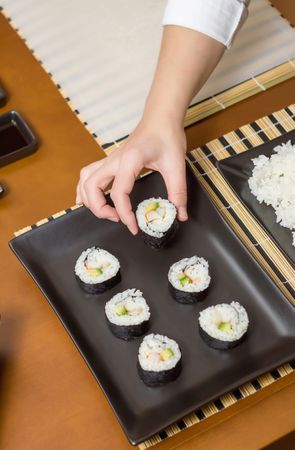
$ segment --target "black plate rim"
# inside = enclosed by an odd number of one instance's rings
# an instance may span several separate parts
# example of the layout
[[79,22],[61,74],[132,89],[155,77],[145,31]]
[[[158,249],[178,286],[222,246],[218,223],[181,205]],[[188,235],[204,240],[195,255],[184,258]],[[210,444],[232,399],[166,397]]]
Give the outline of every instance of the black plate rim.
[[[241,378],[235,383],[228,385],[226,389],[221,391],[218,396],[208,396],[207,400],[193,409],[189,408],[180,416],[169,418],[160,429],[139,436],[133,436],[131,432],[127,430],[113,406],[107,394],[83,353],[80,347],[59,313],[55,308],[44,290],[36,279],[34,275],[26,265],[20,258],[14,245],[14,244],[22,235],[13,238],[8,242],[9,247],[36,284],[58,318],[85,362],[88,368],[94,377],[113,411],[129,442],[134,446],[139,444],[150,438],[154,435],[159,433],[172,424],[177,422],[187,415],[192,413],[208,403],[213,401],[226,394],[240,387],[244,384],[251,381],[268,372],[275,369],[279,366],[286,363],[295,358],[295,346],[294,353],[290,356],[282,358],[274,364],[270,364],[255,372],[254,377],[245,376]],[[211,200],[204,187],[199,183],[200,190],[202,189],[208,200],[218,214],[219,217],[228,231],[237,242],[247,253],[252,262],[257,268],[263,272],[273,286],[273,288],[279,292],[283,299],[289,306],[294,307],[288,299],[284,295],[269,275],[265,272],[245,245],[240,240],[220,213],[217,208]],[[68,211],[63,215],[53,220],[61,220],[68,214],[76,214],[80,209],[86,207],[82,206],[83,207]],[[25,233],[25,235],[34,233],[35,227]],[[50,222],[42,224],[42,228],[49,226]]]

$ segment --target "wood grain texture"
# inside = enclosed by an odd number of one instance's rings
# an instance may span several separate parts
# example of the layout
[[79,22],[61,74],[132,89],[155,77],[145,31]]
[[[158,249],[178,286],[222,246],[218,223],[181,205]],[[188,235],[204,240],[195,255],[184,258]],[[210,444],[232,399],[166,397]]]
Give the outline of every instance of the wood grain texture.
[[[9,102],[0,112],[15,108],[23,114],[39,137],[41,144],[36,154],[1,169],[0,182],[7,186],[9,192],[0,202],[0,224],[1,230],[0,253],[1,292],[0,309],[2,320],[0,331],[0,447],[6,450],[66,450],[88,450],[131,449],[103,395],[64,329],[44,300],[42,295],[8,249],[7,244],[14,231],[73,204],[75,184],[81,167],[103,155],[94,141],[70,110],[54,86],[22,42],[11,29],[4,19],[0,17],[1,80],[10,94]],[[243,450],[256,449],[277,439],[294,428],[295,395],[295,376],[283,379],[254,396],[232,407],[194,428],[189,429],[156,447],[163,449],[216,448],[216,441],[220,450],[228,449],[230,440],[231,447]],[[243,124],[281,108],[294,101],[295,80],[289,80],[281,85],[232,107],[190,128],[187,133],[189,149],[198,146]]]

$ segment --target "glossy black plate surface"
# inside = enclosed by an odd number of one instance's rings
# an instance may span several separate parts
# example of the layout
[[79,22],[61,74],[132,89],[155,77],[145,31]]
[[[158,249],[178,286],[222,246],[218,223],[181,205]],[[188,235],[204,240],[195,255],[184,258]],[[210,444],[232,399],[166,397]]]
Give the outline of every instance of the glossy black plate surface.
[[[139,443],[200,406],[251,379],[295,357],[295,320],[294,309],[241,244],[218,214],[190,171],[188,175],[190,221],[180,225],[179,232],[170,247],[156,252],[144,244],[140,236],[134,237],[121,225],[97,219],[85,208],[78,209],[14,239],[10,245],[17,256],[36,282],[68,331],[106,395],[131,443]],[[130,287],[135,287],[142,290],[151,308],[151,319],[150,332],[158,332],[177,340],[182,349],[183,369],[178,379],[164,387],[147,388],[139,378],[136,369],[137,353],[141,338],[129,342],[121,341],[112,335],[105,321],[104,312],[105,302],[116,293]],[[250,319],[249,336],[243,344],[229,351],[218,351],[207,347],[198,334],[197,315],[199,310],[213,304],[236,299],[246,307]],[[121,263],[122,282],[108,292],[99,296],[85,295],[74,278],[74,263],[82,250],[95,244],[108,250],[118,257]],[[167,274],[170,265],[179,259],[194,254],[206,257],[211,267],[212,283],[207,297],[202,303],[195,305],[180,305],[168,295]],[[137,181],[133,194],[133,205],[148,197],[166,194],[162,179],[157,173]]]
[[248,184],[248,178],[252,175],[253,165],[252,159],[261,155],[269,156],[274,153],[273,148],[278,145],[289,140],[294,144],[295,142],[295,130],[294,130],[279,137],[257,147],[240,154],[233,156],[217,162],[217,166],[227,181],[248,209],[277,243],[292,263],[295,264],[295,248],[292,244],[292,234],[290,230],[279,225],[276,221],[276,216],[273,208],[264,204],[260,204],[250,190]]

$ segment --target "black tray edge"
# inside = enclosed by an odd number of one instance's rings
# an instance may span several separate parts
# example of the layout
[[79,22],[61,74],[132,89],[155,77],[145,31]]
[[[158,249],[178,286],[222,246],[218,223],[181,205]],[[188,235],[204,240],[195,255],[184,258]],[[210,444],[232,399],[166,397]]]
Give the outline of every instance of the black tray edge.
[[[14,244],[22,235],[15,237],[9,241],[9,247],[38,287],[44,296],[66,331],[72,340],[105,396],[129,442],[134,446],[138,445],[166,428],[194,411],[190,409],[179,417],[170,418],[161,429],[140,437],[131,435],[124,426],[110,402],[106,393],[79,346],[70,332],[67,326],[58,312],[54,307],[50,300],[31,272],[22,261],[15,248]],[[269,275],[263,269],[256,260],[247,247],[243,244],[211,200],[209,195],[204,187],[199,183],[200,188],[203,190],[209,201],[226,227],[237,242],[248,254],[253,264],[267,276],[275,288],[284,298],[288,305],[294,306],[284,295]],[[244,384],[255,380],[260,376],[269,372],[284,364],[289,362],[290,358],[283,358],[274,365],[270,365],[257,372],[254,378],[245,376],[236,383],[232,383],[226,390],[222,391],[218,397],[209,397],[206,402],[203,403],[203,406],[230,392],[240,387]],[[71,214],[81,209],[81,207],[73,210],[71,209],[66,212],[66,214]],[[193,176],[196,182],[198,181],[189,163],[188,164],[192,176]],[[61,219],[65,216],[63,215],[53,219],[56,220]],[[49,225],[50,221],[41,225],[43,227]],[[24,233],[25,234],[33,232],[35,228],[32,229]],[[291,360],[295,359],[295,347],[294,349],[294,355],[292,355]],[[201,405],[195,409],[201,408]]]

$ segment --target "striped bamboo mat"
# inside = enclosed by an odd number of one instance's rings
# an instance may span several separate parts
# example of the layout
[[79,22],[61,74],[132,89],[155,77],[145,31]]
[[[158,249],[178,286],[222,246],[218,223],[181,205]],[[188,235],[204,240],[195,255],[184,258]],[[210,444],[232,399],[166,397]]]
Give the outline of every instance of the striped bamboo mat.
[[[287,132],[295,129],[295,103],[283,109],[259,119],[208,143],[203,146],[192,151],[188,154],[187,159],[195,175],[208,194],[220,213],[243,243],[292,304],[295,305],[295,271],[277,246],[242,204],[215,166],[216,161],[247,150],[277,137]],[[205,405],[139,445],[139,449],[143,450],[155,445],[187,428],[193,426],[230,406],[270,385],[276,381],[295,371],[295,362],[290,362],[267,373],[229,393]],[[42,220],[15,233],[16,236],[20,235],[72,211],[80,206],[76,205]]]
[[[84,0],[83,4],[78,0],[71,0],[43,2],[38,0],[0,0],[0,10],[50,77],[74,113],[99,144],[106,148],[111,145],[116,145],[132,131],[141,118],[145,99],[149,89],[160,43],[161,31],[161,19],[166,0],[152,0],[141,2],[134,0],[122,1]],[[226,53],[206,84],[193,100],[185,119],[185,126],[190,125],[221,110],[295,76],[295,31],[285,18],[278,12],[268,0],[251,0],[249,18],[238,35],[232,48]]]
[[[240,84],[190,106],[186,113],[184,121],[184,126],[187,127],[199,121],[233,105],[245,99],[267,90],[274,86],[279,84],[295,76],[295,58],[287,60],[288,61],[249,79]],[[109,154],[129,136],[125,136],[125,137],[112,143],[100,144],[106,154]],[[92,132],[87,123],[83,121],[83,118],[78,110],[75,110],[69,98],[65,97],[73,111],[77,114],[79,120],[83,122],[94,138],[99,142],[96,134]],[[57,86],[61,89],[59,85]]]

